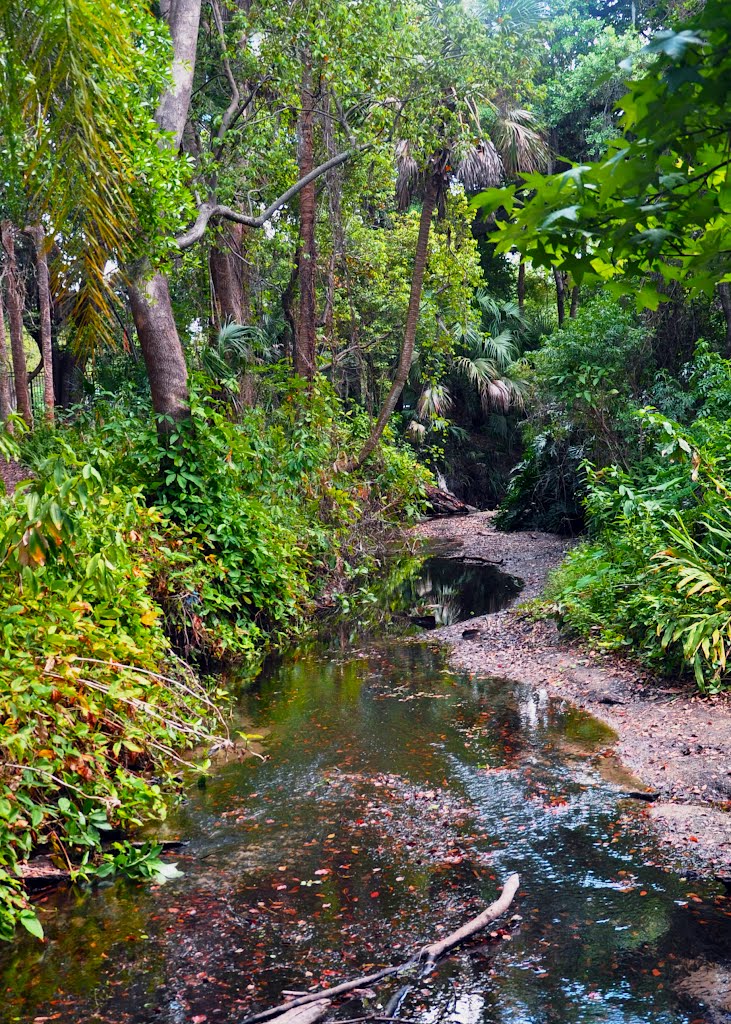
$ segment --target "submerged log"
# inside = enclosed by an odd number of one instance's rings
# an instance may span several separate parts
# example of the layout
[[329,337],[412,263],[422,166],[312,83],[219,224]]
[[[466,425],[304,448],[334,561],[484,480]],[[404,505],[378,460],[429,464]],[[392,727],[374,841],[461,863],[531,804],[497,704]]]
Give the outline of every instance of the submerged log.
[[460,500],[450,493],[436,487],[426,486],[425,491],[429,504],[429,511],[433,516],[466,515],[478,511],[475,507],[468,505]]

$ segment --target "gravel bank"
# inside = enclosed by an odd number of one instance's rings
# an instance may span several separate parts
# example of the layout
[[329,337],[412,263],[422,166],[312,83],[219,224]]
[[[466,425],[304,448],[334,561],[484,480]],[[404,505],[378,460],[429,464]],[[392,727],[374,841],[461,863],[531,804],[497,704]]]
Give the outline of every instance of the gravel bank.
[[[454,667],[470,673],[524,680],[581,706],[612,727],[618,737],[612,751],[603,752],[614,757],[637,777],[637,787],[660,795],[647,805],[669,854],[684,867],[731,877],[731,694],[701,698],[690,681],[658,680],[634,663],[565,640],[553,621],[531,622],[519,606],[469,621],[469,628],[479,633],[463,638],[464,622],[429,634],[449,646]],[[536,532],[501,534],[492,528],[493,513],[485,512],[466,517],[434,520],[418,526],[418,534],[462,557],[496,561],[501,569],[524,580],[522,601],[540,595],[549,572],[559,564],[570,544],[566,539]]]

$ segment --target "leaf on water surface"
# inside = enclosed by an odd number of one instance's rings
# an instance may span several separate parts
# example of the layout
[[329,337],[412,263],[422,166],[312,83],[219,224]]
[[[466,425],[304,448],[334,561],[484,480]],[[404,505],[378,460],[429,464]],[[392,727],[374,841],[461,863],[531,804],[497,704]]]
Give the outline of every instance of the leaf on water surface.
[[162,885],[169,880],[174,878],[183,877],[183,872],[178,869],[177,864],[168,864],[161,861],[155,865],[155,872],[153,880],[156,884]]

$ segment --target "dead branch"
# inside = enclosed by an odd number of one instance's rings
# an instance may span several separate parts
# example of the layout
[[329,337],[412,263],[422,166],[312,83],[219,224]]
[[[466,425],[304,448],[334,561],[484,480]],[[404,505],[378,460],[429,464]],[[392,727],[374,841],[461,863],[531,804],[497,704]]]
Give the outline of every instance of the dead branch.
[[273,1018],[276,1024],[312,1024],[324,1017],[331,1008],[330,1000],[326,998],[321,998],[316,1001],[304,1006],[293,1008]]
[[515,872],[505,882],[501,896],[477,917],[443,939],[423,948],[419,955],[419,959],[433,965],[449,951],[467,940],[480,931],[507,911],[514,898],[520,883],[519,875]]
[[[324,990],[320,990],[283,1003],[245,1018],[242,1024],[255,1024],[260,1021],[270,1021],[279,1024],[311,1024],[321,1018],[329,1008],[330,1002],[338,996],[380,981],[405,971],[417,965],[422,964],[421,975],[429,973],[438,959],[480,931],[507,911],[514,898],[520,883],[519,875],[515,872],[505,882],[501,896],[483,911],[480,915],[439,941],[424,947],[413,957],[402,964],[388,967],[372,974],[359,977]],[[312,1008],[324,1003],[325,1009],[314,1016],[296,1017],[290,1015],[304,1007]]]

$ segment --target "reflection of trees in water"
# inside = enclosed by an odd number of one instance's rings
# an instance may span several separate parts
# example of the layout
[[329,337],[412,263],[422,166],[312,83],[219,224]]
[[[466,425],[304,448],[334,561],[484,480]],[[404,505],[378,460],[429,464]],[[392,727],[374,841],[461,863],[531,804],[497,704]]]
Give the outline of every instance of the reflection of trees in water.
[[494,613],[506,606],[519,591],[521,586],[519,581],[492,566],[463,564],[449,558],[432,558],[427,561],[420,576],[405,585],[404,593],[413,614],[423,617],[430,615],[434,617],[436,626],[449,625],[480,615]]

